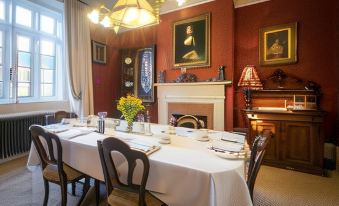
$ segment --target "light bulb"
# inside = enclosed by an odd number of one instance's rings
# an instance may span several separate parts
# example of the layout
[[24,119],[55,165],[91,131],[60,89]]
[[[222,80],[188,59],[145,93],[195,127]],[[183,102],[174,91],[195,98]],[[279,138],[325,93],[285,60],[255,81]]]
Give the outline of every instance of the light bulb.
[[105,16],[100,23],[102,25],[105,27],[111,27],[112,23],[109,17],[107,16]]
[[177,0],[178,6],[182,6],[186,1],[187,0]]
[[142,8],[139,12],[139,16],[138,21],[139,25],[142,26],[153,23],[156,19],[154,15],[148,11],[143,9]]
[[87,15],[89,19],[90,19],[92,23],[97,24],[99,23],[99,11],[95,9],[96,10],[94,10],[90,13]]
[[137,20],[139,16],[139,9],[135,7],[130,7],[128,8],[127,8],[124,16],[123,20],[122,20],[124,24],[131,25],[135,25],[135,23]]

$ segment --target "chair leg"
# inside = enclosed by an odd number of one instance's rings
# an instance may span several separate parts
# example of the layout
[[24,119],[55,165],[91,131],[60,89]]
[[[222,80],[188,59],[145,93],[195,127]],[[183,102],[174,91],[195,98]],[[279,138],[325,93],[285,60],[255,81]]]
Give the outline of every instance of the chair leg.
[[100,201],[100,181],[96,179],[95,180],[95,184],[96,198],[96,206],[98,206]]
[[49,195],[49,181],[48,183],[47,179],[43,178],[44,182],[44,186],[45,192],[43,205],[46,206],[47,206]]
[[67,182],[62,181],[61,184],[61,190],[62,200],[62,204],[60,205],[65,206],[67,205]]
[[89,177],[85,177],[85,182],[83,186],[83,190],[82,195],[77,205],[78,206],[80,206],[82,203],[89,190],[90,186],[90,179]]
[[73,182],[72,185],[72,195],[75,196],[76,195],[75,191],[76,187],[76,182]]

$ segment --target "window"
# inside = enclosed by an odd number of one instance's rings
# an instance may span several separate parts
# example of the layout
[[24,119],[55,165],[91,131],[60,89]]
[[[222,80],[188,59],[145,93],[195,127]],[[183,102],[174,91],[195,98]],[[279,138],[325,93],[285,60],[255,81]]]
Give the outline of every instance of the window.
[[[62,100],[64,96],[64,92],[65,78],[63,78],[64,71],[63,42],[63,6],[60,2],[52,1],[35,0],[34,2],[26,0],[0,0],[0,103],[25,102],[36,102]],[[6,17],[9,13],[13,17]],[[41,6],[38,2],[42,2]]]

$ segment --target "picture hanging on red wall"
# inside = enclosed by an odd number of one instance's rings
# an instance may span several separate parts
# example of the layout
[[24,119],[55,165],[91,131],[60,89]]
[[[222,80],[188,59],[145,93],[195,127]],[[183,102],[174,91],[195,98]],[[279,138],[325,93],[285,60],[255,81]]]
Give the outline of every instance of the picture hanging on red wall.
[[297,22],[293,23],[262,28],[259,33],[259,55],[260,65],[265,66],[292,64],[297,62]]
[[209,44],[210,38],[209,39],[210,31],[210,14],[209,13],[202,15],[188,19],[182,20],[174,23],[173,28],[173,53],[174,67],[179,68],[186,67],[184,68],[195,67],[202,67],[210,65],[210,48]]

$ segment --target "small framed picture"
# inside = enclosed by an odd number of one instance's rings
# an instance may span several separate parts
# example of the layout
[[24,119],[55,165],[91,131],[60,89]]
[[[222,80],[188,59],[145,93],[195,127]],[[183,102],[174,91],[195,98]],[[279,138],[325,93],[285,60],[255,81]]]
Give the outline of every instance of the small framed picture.
[[92,41],[92,61],[95,63],[106,64],[106,46],[105,44],[94,41]]
[[297,62],[297,22],[282,25],[278,25],[264,28],[260,29],[259,36],[259,55],[260,65],[265,66],[278,65],[291,64]]

